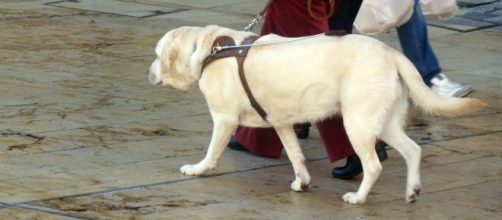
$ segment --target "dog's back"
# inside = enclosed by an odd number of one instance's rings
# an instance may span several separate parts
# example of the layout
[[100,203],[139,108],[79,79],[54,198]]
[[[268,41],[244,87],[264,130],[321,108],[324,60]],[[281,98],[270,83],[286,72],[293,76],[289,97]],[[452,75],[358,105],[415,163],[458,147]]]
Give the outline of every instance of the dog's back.
[[347,35],[342,37],[326,36],[317,36],[299,40],[295,38],[285,38],[274,35],[264,37],[255,43],[276,42],[289,42],[257,46],[253,47],[250,51],[244,67],[249,84],[253,93],[261,105],[268,113],[270,122],[280,124],[290,124],[301,121],[316,121],[333,115],[340,111],[340,102],[348,97],[346,93],[351,93],[350,97],[357,95],[363,98],[370,98],[381,92],[389,91],[399,83],[396,66],[387,46],[373,39],[357,35]]

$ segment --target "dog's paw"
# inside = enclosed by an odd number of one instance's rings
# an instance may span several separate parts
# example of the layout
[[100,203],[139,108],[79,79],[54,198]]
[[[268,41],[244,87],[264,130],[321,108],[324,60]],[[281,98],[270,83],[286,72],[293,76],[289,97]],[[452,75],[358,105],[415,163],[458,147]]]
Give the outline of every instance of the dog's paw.
[[193,176],[197,176],[203,174],[203,172],[206,170],[200,169],[201,168],[197,165],[184,165],[180,168],[180,172],[185,175]]
[[343,196],[343,200],[348,203],[351,204],[361,204],[367,201],[366,200],[365,198],[360,198],[357,194],[356,192],[348,192]]
[[420,196],[421,187],[422,186],[418,185],[413,188],[412,192],[407,193],[406,197],[406,201],[409,203],[415,203],[417,201],[419,194]]
[[306,191],[309,187],[310,185],[307,183],[302,182],[301,179],[296,179],[296,180],[292,182],[291,187],[292,190],[298,192]]

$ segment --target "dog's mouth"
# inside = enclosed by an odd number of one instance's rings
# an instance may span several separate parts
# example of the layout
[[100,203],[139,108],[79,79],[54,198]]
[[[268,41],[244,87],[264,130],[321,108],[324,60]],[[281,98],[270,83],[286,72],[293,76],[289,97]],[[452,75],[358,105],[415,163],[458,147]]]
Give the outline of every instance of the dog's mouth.
[[154,76],[152,77],[153,74],[150,74],[149,77],[149,83],[153,86],[161,85],[162,84],[162,80],[161,80]]
[[162,84],[162,80],[158,77],[154,75],[156,74],[151,74],[151,72],[148,76],[148,80],[149,82],[152,86],[156,86]]
[[150,84],[154,86],[162,84],[162,80],[161,77],[160,77],[156,74],[151,71],[151,69],[150,67],[147,71],[147,77]]

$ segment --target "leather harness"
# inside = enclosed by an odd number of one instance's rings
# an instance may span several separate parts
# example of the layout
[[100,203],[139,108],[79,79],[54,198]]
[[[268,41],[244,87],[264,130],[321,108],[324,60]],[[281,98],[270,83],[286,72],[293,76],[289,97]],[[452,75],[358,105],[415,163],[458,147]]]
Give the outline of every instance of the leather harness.
[[238,67],[239,77],[242,85],[247,95],[251,105],[264,121],[268,121],[266,120],[267,114],[261,106],[256,100],[250,89],[245,76],[243,66],[246,56],[254,41],[255,41],[260,37],[256,36],[251,36],[244,39],[242,43],[237,47],[225,48],[227,46],[236,46],[235,42],[232,37],[226,36],[221,36],[216,38],[212,46],[212,53],[204,59],[202,66],[202,70],[208,65],[212,62],[219,59],[231,57],[235,57],[237,61]]
[[[201,70],[203,71],[206,66],[212,62],[223,58],[234,57],[236,58],[238,65],[239,78],[244,89],[252,106],[264,121],[267,121],[267,114],[258,102],[257,102],[250,89],[245,76],[243,66],[246,56],[253,43],[260,37],[256,36],[251,36],[244,39],[240,46],[236,46],[235,42],[232,37],[226,36],[220,36],[214,40],[212,47],[212,53],[205,58],[203,62]],[[332,31],[326,32],[325,35],[330,36],[342,36],[347,34],[345,31],[341,30]]]

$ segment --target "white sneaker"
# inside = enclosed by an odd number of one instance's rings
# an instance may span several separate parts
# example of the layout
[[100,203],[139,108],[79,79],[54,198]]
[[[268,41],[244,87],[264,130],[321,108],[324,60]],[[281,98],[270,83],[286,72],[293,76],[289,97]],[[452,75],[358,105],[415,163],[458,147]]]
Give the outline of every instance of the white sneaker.
[[443,96],[454,97],[463,97],[473,91],[472,87],[470,85],[458,83],[450,80],[443,74],[439,74],[432,78],[431,80],[432,86],[431,88],[437,93]]

